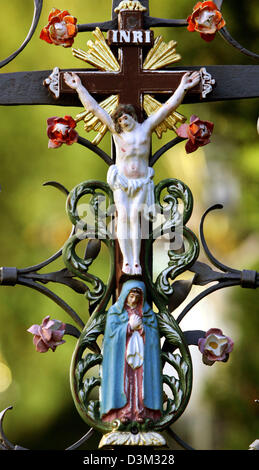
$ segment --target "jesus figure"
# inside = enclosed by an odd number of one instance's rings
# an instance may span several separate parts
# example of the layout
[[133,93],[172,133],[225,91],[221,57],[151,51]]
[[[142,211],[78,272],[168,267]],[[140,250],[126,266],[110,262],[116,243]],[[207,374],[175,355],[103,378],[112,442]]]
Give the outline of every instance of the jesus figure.
[[107,181],[113,191],[115,204],[117,212],[117,228],[116,233],[123,258],[122,271],[129,275],[142,275],[140,261],[141,235],[140,218],[143,207],[154,209],[154,186],[153,182],[154,170],[149,165],[149,159],[152,133],[182,102],[187,91],[198,84],[200,80],[200,73],[197,71],[192,73],[188,72],[184,74],[178,87],[173,94],[160,108],[141,123],[138,122],[134,108],[130,105],[119,105],[113,116],[109,115],[96,101],[82,84],[80,78],[74,73],[65,73],[64,78],[67,85],[77,91],[80,100],[87,111],[93,113],[103,124],[107,126],[113,137],[116,150],[116,164],[110,167],[107,174]]

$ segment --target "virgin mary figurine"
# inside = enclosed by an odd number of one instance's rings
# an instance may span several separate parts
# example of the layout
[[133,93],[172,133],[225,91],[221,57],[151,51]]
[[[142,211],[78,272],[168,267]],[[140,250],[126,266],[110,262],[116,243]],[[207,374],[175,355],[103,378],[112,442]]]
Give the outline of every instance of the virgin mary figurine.
[[142,423],[148,418],[156,421],[160,419],[162,408],[162,380],[160,339],[156,315],[146,301],[146,288],[143,282],[136,280],[131,280],[124,283],[119,297],[116,303],[108,309],[103,345],[103,357],[101,374],[102,380],[100,402],[101,417],[103,421],[111,421],[118,419],[125,424],[130,421],[135,421]]

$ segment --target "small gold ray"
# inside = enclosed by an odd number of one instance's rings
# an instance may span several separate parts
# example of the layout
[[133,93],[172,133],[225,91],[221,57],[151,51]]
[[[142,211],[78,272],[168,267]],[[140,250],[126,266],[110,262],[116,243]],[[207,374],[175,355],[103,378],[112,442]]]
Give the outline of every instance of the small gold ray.
[[[177,124],[186,122],[186,117],[176,111],[175,111],[167,117],[160,125],[156,127],[155,131],[159,139],[160,137],[161,139],[163,132],[167,131],[168,129],[173,130],[176,132],[177,128]],[[148,116],[149,116],[159,109],[162,105],[159,101],[155,99],[150,95],[146,94],[144,97],[143,103],[144,109],[147,115]]]
[[93,138],[92,144],[97,146],[101,141],[108,130],[107,126],[103,125],[102,125],[100,130],[94,139]]
[[144,62],[143,68],[146,70],[155,70],[171,64],[180,60],[181,60],[181,56],[176,53],[176,48],[177,42],[172,40],[168,44],[164,42],[162,36],[158,36],[155,41],[153,48],[149,52]]
[[98,27],[93,33],[93,34],[96,39],[94,43],[91,39],[87,43],[89,49],[87,52],[80,49],[72,49],[73,55],[79,59],[85,61],[103,71],[120,71],[120,66],[116,58],[112,52],[110,48],[106,42],[104,36]]
[[[172,40],[168,44],[164,42],[163,38],[162,36],[158,36],[155,41],[153,48],[151,48],[147,55],[143,65],[143,69],[148,70],[155,70],[172,64],[177,61],[181,60],[181,56],[176,53],[177,42]],[[178,123],[183,123],[187,120],[183,115],[176,111],[174,111],[171,115],[166,118],[155,130],[155,131],[159,139],[162,137],[163,132],[165,132],[169,129],[176,132]],[[155,100],[152,96],[148,94],[144,96],[143,104],[145,112],[149,116],[162,106],[162,105],[159,101]]]
[[[120,66],[116,58],[107,43],[103,34],[99,28],[96,28],[93,32],[96,41],[89,40],[87,44],[89,48],[87,52],[81,49],[72,49],[73,55],[79,59],[92,65],[102,71],[116,72],[120,71]],[[98,133],[92,142],[94,145],[98,145],[104,136],[108,129],[106,125],[102,124],[101,121],[90,112],[86,110],[85,111],[77,115],[75,119],[77,123],[82,120],[85,122],[84,127],[87,132],[94,130]],[[99,104],[100,106],[106,110],[111,115],[119,104],[119,99],[117,95],[111,95]]]

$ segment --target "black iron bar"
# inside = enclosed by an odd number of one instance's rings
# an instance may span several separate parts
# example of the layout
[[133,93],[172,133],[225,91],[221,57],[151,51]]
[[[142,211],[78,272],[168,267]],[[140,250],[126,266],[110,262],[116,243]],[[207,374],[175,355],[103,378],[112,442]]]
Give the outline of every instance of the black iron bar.
[[96,431],[92,428],[90,428],[90,430],[81,438],[78,441],[67,448],[64,450],[75,450],[88,440],[94,433]]
[[177,144],[185,140],[184,138],[177,136],[162,147],[157,151],[154,154],[151,158],[150,161],[150,166],[153,166],[160,157],[167,151]]
[[182,447],[187,450],[196,450],[190,446],[190,445],[185,442],[169,427],[166,430],[167,433]]
[[84,327],[84,323],[74,310],[62,299],[54,293],[44,286],[37,283],[29,279],[23,278],[24,277],[19,277],[17,284],[23,285],[24,286],[29,287],[40,292],[48,297],[60,306],[63,310],[67,312],[74,321],[82,328]]
[[0,68],[4,67],[6,65],[10,62],[18,55],[19,55],[29,42],[31,39],[37,27],[40,17],[42,9],[43,1],[44,0],[34,0],[34,13],[32,23],[29,31],[27,36],[21,46],[13,53],[5,59],[0,62]]
[[91,143],[89,140],[79,136],[77,142],[85,147],[89,149],[102,158],[105,163],[110,166],[111,165],[113,164],[113,161],[106,152],[101,149],[97,146]]
[[181,313],[176,320],[178,324],[181,322],[186,315],[197,303],[210,294],[214,292],[223,288],[236,286],[240,285],[240,280],[233,280],[231,281],[218,283],[217,285],[214,285],[205,290],[193,299],[184,309]]

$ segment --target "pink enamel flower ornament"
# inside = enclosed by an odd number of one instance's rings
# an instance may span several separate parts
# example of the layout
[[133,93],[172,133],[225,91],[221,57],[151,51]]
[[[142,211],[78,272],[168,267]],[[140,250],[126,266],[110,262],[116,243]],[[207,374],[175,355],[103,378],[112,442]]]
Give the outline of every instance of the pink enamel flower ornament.
[[57,347],[66,342],[62,339],[65,333],[65,324],[58,320],[51,320],[50,316],[46,316],[43,320],[41,325],[33,324],[27,331],[34,335],[33,342],[36,348],[36,351],[42,353],[47,352],[50,348],[54,352]]
[[204,364],[211,366],[217,361],[225,362],[228,360],[230,352],[233,350],[234,343],[230,337],[225,336],[221,330],[217,328],[212,328],[208,330],[204,338],[200,338],[198,341],[198,347],[203,356],[203,360]]

